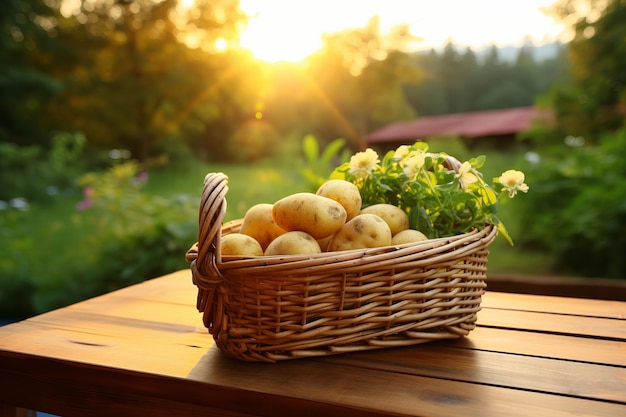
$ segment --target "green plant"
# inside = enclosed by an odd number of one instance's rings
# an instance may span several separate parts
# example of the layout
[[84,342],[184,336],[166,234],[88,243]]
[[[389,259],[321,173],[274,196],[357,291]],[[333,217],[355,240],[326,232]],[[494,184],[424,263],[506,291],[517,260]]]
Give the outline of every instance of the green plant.
[[31,315],[35,312],[32,300],[34,285],[31,274],[31,264],[32,260],[29,255],[35,252],[36,245],[33,239],[24,232],[28,230],[29,212],[25,211],[4,209],[0,211],[0,318],[20,319]]
[[333,169],[333,164],[337,165],[346,161],[349,157],[348,150],[344,148],[346,143],[344,139],[339,138],[332,141],[324,148],[320,151],[320,145],[317,140],[313,135],[306,135],[302,142],[302,146],[305,163],[305,167],[300,169],[300,173],[307,182],[309,186],[312,190],[317,190]]
[[558,153],[542,155],[539,163],[529,165],[526,170],[534,185],[532,196],[524,200],[519,212],[524,231],[519,240],[522,245],[541,249],[554,255],[556,272],[582,276],[623,278],[626,271],[626,260],[623,255],[626,249],[626,162],[622,156],[626,148],[626,129],[603,136],[599,146],[582,146],[566,148],[561,147]]
[[[77,220],[87,232],[81,244],[90,249],[85,257],[63,266],[63,271],[54,271],[40,286],[35,302],[37,310],[44,311],[104,293],[170,272],[188,267],[183,255],[197,236],[197,202],[184,195],[174,195],[167,197],[145,193],[142,189],[148,180],[148,176],[135,161],[128,161],[114,166],[103,172],[89,173],[79,179],[78,183],[84,187],[84,198],[76,207],[81,217]],[[56,279],[61,273],[65,279]]]
[[82,134],[58,133],[51,138],[52,147],[48,150],[38,145],[26,146],[20,146],[6,142],[0,142],[0,200],[8,199],[19,197],[35,202],[46,202],[52,197],[75,187],[74,179],[83,172],[83,152],[86,145],[86,139]]
[[420,231],[430,238],[444,237],[465,233],[475,228],[480,230],[489,224],[495,224],[503,236],[512,244],[511,239],[503,224],[496,215],[500,198],[513,198],[519,191],[526,192],[529,188],[524,182],[524,174],[519,171],[509,170],[493,180],[491,187],[486,183],[479,170],[483,165],[486,159],[483,155],[461,163],[445,154],[428,152],[428,144],[419,141],[409,146],[404,145],[393,151],[388,152],[381,161],[377,153],[371,149],[357,153],[333,172],[331,178],[344,179],[354,183],[360,190],[364,207],[379,203],[394,204],[407,212],[411,227]]

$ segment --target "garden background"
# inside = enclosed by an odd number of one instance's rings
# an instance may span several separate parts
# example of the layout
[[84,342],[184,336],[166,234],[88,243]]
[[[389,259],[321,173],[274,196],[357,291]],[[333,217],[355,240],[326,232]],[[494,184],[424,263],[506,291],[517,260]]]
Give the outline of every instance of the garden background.
[[500,237],[492,247],[488,272],[528,276],[547,275],[623,280],[626,276],[626,178],[624,109],[626,104],[626,1],[594,2],[597,13],[581,13],[575,1],[562,0],[555,2],[554,17],[571,23],[573,39],[548,58],[539,58],[532,43],[524,46],[509,60],[496,46],[482,54],[450,44],[423,54],[404,51],[410,35],[402,29],[383,35],[375,18],[366,26],[328,35],[322,48],[302,63],[263,63],[242,49],[222,49],[223,42],[236,39],[247,19],[233,0],[198,1],[183,11],[176,1],[83,1],[75,13],[62,13],[61,1],[20,0],[0,3],[0,145],[0,318],[22,318],[189,266],[184,261],[184,254],[197,238],[197,211],[204,174],[216,170],[230,176],[227,219],[240,218],[253,203],[274,201],[292,192],[309,191],[348,155],[364,148],[363,135],[391,122],[429,115],[534,105],[553,113],[552,124],[533,127],[508,149],[476,145],[454,137],[428,138],[432,150],[448,152],[462,160],[483,154],[488,158],[483,170],[487,181],[509,167],[524,171],[531,191],[501,206],[502,217],[516,244],[512,247]]

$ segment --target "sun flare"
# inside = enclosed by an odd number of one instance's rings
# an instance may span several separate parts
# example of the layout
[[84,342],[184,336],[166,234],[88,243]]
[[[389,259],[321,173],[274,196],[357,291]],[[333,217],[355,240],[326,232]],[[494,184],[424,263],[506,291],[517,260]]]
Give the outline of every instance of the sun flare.
[[441,46],[451,39],[457,45],[477,47],[492,44],[502,45],[521,44],[525,38],[540,43],[558,39],[564,30],[539,9],[551,5],[554,0],[517,0],[506,2],[499,0],[477,0],[470,2],[462,0],[387,0],[383,2],[376,0],[319,0],[315,2],[295,0],[240,0],[240,7],[250,18],[248,26],[241,35],[240,46],[251,51],[256,58],[270,62],[284,61],[299,62],[322,47],[322,34],[337,32],[344,29],[364,27],[373,15],[379,15],[382,34],[388,32],[393,26],[401,24],[409,25],[412,34],[423,41],[417,46],[425,49]]

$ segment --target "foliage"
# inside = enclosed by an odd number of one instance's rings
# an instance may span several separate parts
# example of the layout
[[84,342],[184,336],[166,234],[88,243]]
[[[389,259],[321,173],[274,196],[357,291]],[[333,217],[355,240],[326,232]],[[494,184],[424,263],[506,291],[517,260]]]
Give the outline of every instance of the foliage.
[[576,147],[542,156],[540,163],[529,166],[526,170],[534,185],[533,192],[524,201],[520,211],[521,221],[525,226],[519,241],[524,245],[541,248],[554,254],[557,272],[585,276],[623,278],[626,270],[626,261],[623,255],[626,249],[626,161],[621,156],[626,148],[626,129],[613,134],[604,135],[599,146]]
[[20,146],[7,142],[0,142],[0,200],[7,200],[18,197],[33,201],[46,201],[64,192],[71,192],[75,186],[74,178],[84,171],[84,149],[86,145],[86,139],[82,134],[58,133],[52,139],[52,147],[46,151],[40,145]]
[[470,48],[460,51],[453,43],[448,43],[441,52],[433,50],[426,54],[420,54],[415,57],[415,65],[422,67],[423,77],[417,82],[404,82],[403,89],[408,101],[417,115],[433,115],[534,105],[537,95],[547,93],[551,87],[564,78],[567,66],[566,50],[563,46],[559,48],[556,56],[548,59],[540,59],[535,56],[535,48],[527,43],[519,49],[514,60],[508,60],[501,57],[502,51],[493,46],[484,57],[480,58],[475,51]]
[[27,211],[7,208],[0,210],[0,317],[21,318],[62,306],[127,285],[188,267],[183,255],[197,239],[197,213],[203,178],[207,172],[224,171],[229,177],[229,184],[227,221],[243,217],[248,208],[259,202],[270,202],[303,189],[305,185],[301,177],[293,174],[300,161],[293,158],[295,162],[287,167],[273,160],[252,165],[208,164],[192,160],[186,165],[171,165],[142,171],[142,165],[132,161],[120,163],[103,171],[93,172],[81,177],[79,182],[86,187],[81,201],[75,196],[60,196],[51,204],[33,203]]
[[63,89],[63,84],[37,65],[37,58],[43,50],[54,49],[52,22],[57,19],[58,12],[46,2],[36,0],[0,1],[0,65],[0,141],[9,141],[23,145],[43,145],[50,135],[38,122],[47,103]]
[[147,173],[140,170],[140,165],[133,161],[118,164],[100,173],[89,173],[80,178],[79,184],[84,187],[84,199],[77,204],[76,208],[81,215],[75,219],[79,227],[90,231],[80,244],[90,248],[89,256],[72,265],[63,265],[63,271],[56,271],[56,275],[63,272],[63,279],[49,279],[41,283],[33,302],[37,310],[43,311],[104,293],[186,267],[183,255],[197,234],[197,206],[194,200],[184,195],[176,195],[169,198],[147,194],[141,190],[148,179]]
[[[586,4],[582,11],[577,9],[578,3],[568,0],[558,2],[556,6],[563,19],[568,18],[575,19],[576,23],[573,28],[574,38],[570,43],[568,48],[570,64],[569,83],[556,86],[544,100],[549,103],[554,110],[556,124],[554,137],[557,141],[566,135],[580,136],[590,143],[596,143],[599,136],[604,132],[614,130],[624,126],[623,110],[626,103],[626,76],[623,69],[626,65],[626,27],[623,23],[626,18],[626,3],[621,0],[611,0]],[[589,14],[599,16],[593,20]],[[592,10],[586,10],[591,4]]]
[[529,104],[530,96],[548,87],[559,74],[545,63],[521,58],[514,65],[491,57],[482,62],[472,50],[459,54],[451,43],[443,54],[409,54],[407,46],[415,41],[405,26],[382,34],[376,17],[362,27],[326,35],[322,48],[302,64],[262,64],[245,51],[237,48],[222,50],[218,46],[233,45],[246,20],[234,0],[197,0],[188,8],[173,0],[73,2],[45,2],[26,0],[1,5],[0,26],[7,35],[0,42],[0,72],[0,122],[0,139],[25,146],[39,145],[47,149],[54,132],[82,132],[89,140],[89,148],[130,150],[133,157],[145,162],[165,154],[171,159],[192,153],[206,161],[249,162],[276,155],[288,140],[293,148],[302,136],[312,134],[325,144],[340,136],[353,151],[364,149],[363,135],[389,123],[421,115]]
[[381,161],[376,152],[371,149],[353,155],[351,159],[335,170],[331,177],[344,179],[356,184],[360,191],[364,207],[380,203],[392,204],[401,208],[408,213],[411,228],[419,230],[430,238],[444,237],[465,233],[473,229],[481,229],[490,224],[497,225],[501,234],[512,243],[507,231],[496,215],[498,207],[498,199],[515,196],[518,191],[527,192],[528,187],[524,182],[524,173],[517,171],[508,171],[493,180],[492,187],[486,183],[479,170],[486,160],[483,155],[460,164],[445,153],[428,153],[428,144],[419,141],[410,146],[402,145],[397,150],[388,152]]
[[83,176],[78,180],[78,184],[83,187],[84,199],[76,205],[79,210],[94,210],[97,215],[96,220],[99,225],[110,234],[110,238],[119,239],[128,236],[146,234],[158,227],[159,222],[167,220],[181,220],[189,218],[190,202],[185,196],[178,196],[173,199],[168,199],[157,196],[150,196],[141,191],[144,185],[148,180],[148,173],[141,170],[141,165],[132,160],[112,166],[102,173],[91,172]]
[[[222,118],[232,126],[240,121],[229,114],[243,111],[240,101],[230,104],[228,94],[245,85],[241,72],[233,77],[238,62],[245,62],[235,54],[219,53],[215,46],[218,39],[227,40],[236,37],[244,17],[233,0],[197,0],[188,8],[179,7],[179,2],[171,0],[156,2],[149,0],[125,2],[107,0],[98,2],[81,2],[77,8],[60,16],[55,27],[57,43],[65,46],[64,51],[44,50],[38,66],[64,83],[64,92],[45,108],[45,126],[51,130],[78,130],[84,132],[94,147],[130,149],[134,157],[144,161],[160,152],[160,144],[173,136],[182,141],[183,137],[212,136],[211,122]],[[217,132],[219,141],[225,138]]]
[[374,18],[363,28],[350,29],[324,36],[322,48],[308,58],[302,66],[279,65],[272,71],[265,101],[269,122],[280,127],[282,132],[296,131],[298,138],[310,133],[325,144],[338,137],[344,138],[348,147],[354,150],[362,149],[364,145],[362,139],[365,134],[389,122],[401,119],[412,118],[414,114],[402,91],[403,83],[419,81],[421,74],[410,54],[402,52],[411,37],[409,33],[400,29],[388,35],[381,34],[378,20]]
[[10,142],[23,146],[37,145],[46,148],[47,142],[52,135],[51,129],[43,124],[46,109],[50,101],[60,94],[64,88],[63,81],[54,76],[46,65],[42,65],[42,61],[48,61],[49,54],[60,54],[64,45],[58,39],[55,25],[60,19],[59,2],[52,2],[36,0],[25,0],[21,1],[5,1],[0,4],[0,44],[0,141]]
[[338,138],[328,144],[324,149],[320,151],[320,145],[317,140],[313,135],[306,135],[302,141],[305,167],[300,169],[301,174],[309,185],[309,188],[313,191],[318,189],[336,166],[347,161],[349,157],[349,152],[345,147],[345,140]]
[[33,253],[36,249],[32,238],[22,232],[27,224],[28,215],[26,211],[5,209],[0,211],[0,317],[7,318],[18,318],[34,313],[34,306],[32,302],[32,296],[35,285],[32,279],[30,265],[32,261],[28,254]]

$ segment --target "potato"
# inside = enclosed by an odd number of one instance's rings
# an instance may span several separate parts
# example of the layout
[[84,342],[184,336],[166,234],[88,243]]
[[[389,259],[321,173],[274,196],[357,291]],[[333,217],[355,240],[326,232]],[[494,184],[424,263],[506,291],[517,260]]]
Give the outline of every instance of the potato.
[[272,209],[273,205],[268,203],[260,203],[249,208],[245,215],[239,233],[250,236],[259,242],[259,243],[264,251],[271,241],[287,231],[277,225],[274,221],[272,215]]
[[317,241],[312,236],[305,232],[299,231],[289,231],[279,236],[269,244],[264,254],[269,256],[274,255],[287,255],[306,254],[321,253],[321,249]]
[[320,186],[317,191],[316,194],[332,199],[340,203],[345,208],[347,215],[346,220],[349,220],[358,215],[361,209],[362,200],[359,189],[351,182],[343,180],[334,179],[327,181]]
[[251,236],[239,233],[231,233],[221,237],[221,254],[224,255],[249,256],[263,256],[263,250],[259,242]]
[[328,245],[328,251],[337,251],[378,247],[391,245],[391,231],[387,223],[379,216],[372,214],[366,213],[358,215],[349,221],[338,231],[334,235]]
[[393,235],[394,235],[401,231],[409,228],[409,219],[407,213],[403,210],[396,206],[389,204],[380,203],[366,207],[361,210],[362,214],[368,213],[377,215],[383,219],[389,226]]
[[321,239],[317,239],[318,244],[319,244],[322,251],[327,251],[328,245],[333,236],[334,235],[330,235]]
[[338,202],[329,198],[312,193],[303,192],[290,195],[281,199],[273,204],[272,211],[272,216],[276,224],[280,227],[288,231],[302,231],[307,233],[316,239],[321,239],[334,233],[342,227],[346,220],[347,214],[345,208]]
[[413,229],[407,229],[397,233],[397,234],[393,235],[391,243],[393,245],[399,245],[407,243],[411,243],[423,241],[429,239],[423,233],[417,230]]

